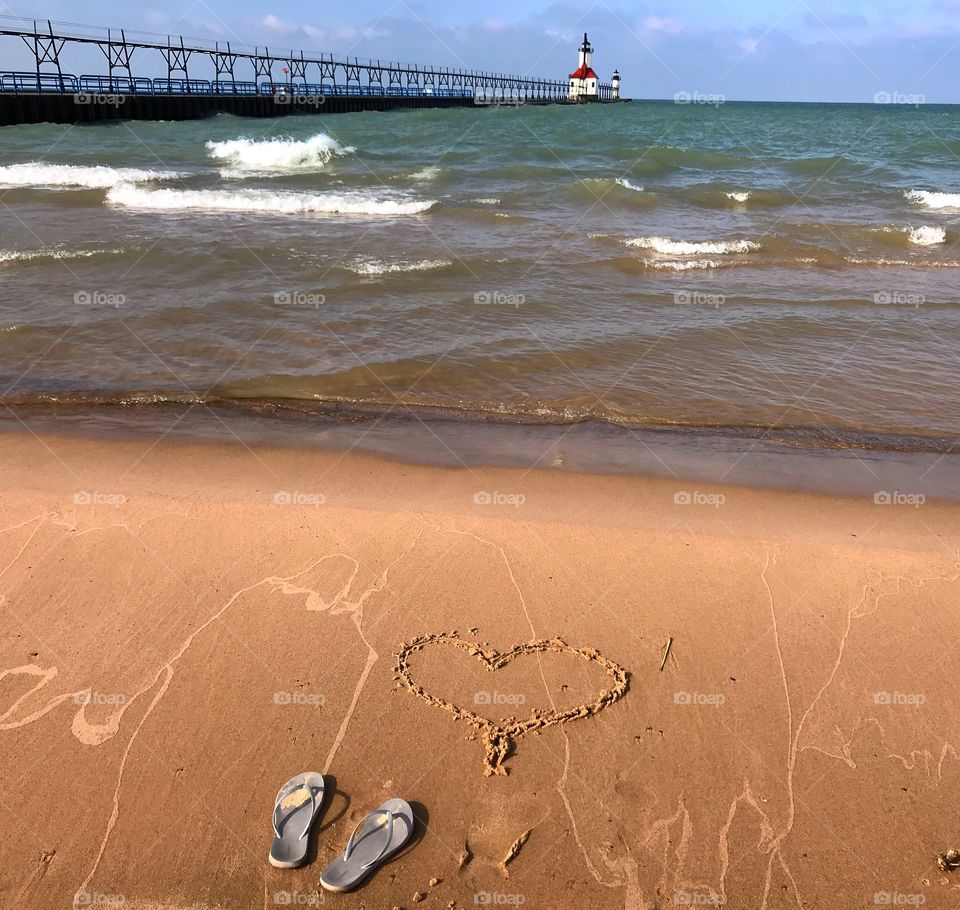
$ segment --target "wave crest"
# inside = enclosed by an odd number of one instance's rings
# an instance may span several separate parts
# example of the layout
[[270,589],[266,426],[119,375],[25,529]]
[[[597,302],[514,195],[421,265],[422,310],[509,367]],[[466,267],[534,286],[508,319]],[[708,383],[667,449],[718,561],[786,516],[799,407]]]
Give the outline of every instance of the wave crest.
[[664,237],[651,236],[631,239],[626,241],[626,245],[653,251],[664,255],[683,256],[740,254],[751,252],[759,249],[759,244],[748,240],[691,242],[677,241]]
[[931,191],[910,190],[905,192],[905,196],[910,202],[934,209],[960,209],[960,194]]
[[292,215],[307,214],[397,216],[422,214],[436,205],[435,200],[379,199],[360,194],[343,195],[278,192],[256,189],[242,191],[228,190],[202,190],[146,189],[130,184],[120,184],[110,190],[107,196],[107,202],[121,207],[159,211],[185,211],[189,210],[243,213]]
[[408,261],[387,261],[371,259],[369,260],[359,260],[346,266],[349,270],[365,277],[374,277],[387,274],[432,271],[449,267],[453,264],[451,260],[441,259],[436,260]]
[[211,157],[227,164],[236,171],[283,171],[321,169],[335,156],[343,156],[356,150],[351,147],[345,147],[327,134],[319,133],[306,140],[299,140],[279,138],[264,140],[253,140],[246,138],[223,141],[207,141],[206,147]]
[[27,163],[0,166],[0,185],[8,187],[22,187],[107,189],[121,183],[136,183],[180,178],[181,173],[130,168],[115,168],[101,165],[83,166],[31,162]]

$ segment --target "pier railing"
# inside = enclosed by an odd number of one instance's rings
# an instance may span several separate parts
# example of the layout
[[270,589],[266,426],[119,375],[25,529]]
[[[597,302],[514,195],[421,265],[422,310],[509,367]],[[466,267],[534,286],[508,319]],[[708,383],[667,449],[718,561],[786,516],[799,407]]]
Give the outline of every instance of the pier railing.
[[[210,41],[53,22],[0,16],[0,37],[20,38],[34,56],[34,72],[8,72],[0,74],[0,91],[7,93],[68,94],[103,93],[156,95],[160,94],[247,95],[288,93],[302,95],[483,97],[491,101],[531,100],[556,101],[567,98],[566,81],[349,57],[339,57],[332,54],[245,46],[228,41]],[[108,74],[75,76],[63,70],[63,52],[72,45],[96,46],[103,53]],[[160,79],[134,75],[132,58],[143,59],[146,51],[162,57],[167,75]],[[197,58],[206,58],[214,79],[196,79],[188,70]],[[248,68],[250,78],[244,78],[242,70]],[[284,75],[273,72],[279,64]]]

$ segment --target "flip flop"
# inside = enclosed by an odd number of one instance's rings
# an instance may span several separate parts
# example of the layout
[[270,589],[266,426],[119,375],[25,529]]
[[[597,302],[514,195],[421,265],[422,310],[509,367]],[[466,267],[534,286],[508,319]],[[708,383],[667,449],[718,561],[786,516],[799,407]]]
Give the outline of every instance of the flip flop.
[[281,788],[277,795],[273,816],[273,828],[275,836],[269,855],[270,864],[278,868],[296,868],[306,863],[308,848],[308,834],[322,807],[324,798],[325,782],[321,773],[307,772],[293,778]]
[[354,889],[409,841],[414,831],[414,817],[410,805],[402,799],[391,799],[365,817],[351,834],[344,853],[336,858],[320,876],[320,884],[325,890],[333,892],[346,892]]

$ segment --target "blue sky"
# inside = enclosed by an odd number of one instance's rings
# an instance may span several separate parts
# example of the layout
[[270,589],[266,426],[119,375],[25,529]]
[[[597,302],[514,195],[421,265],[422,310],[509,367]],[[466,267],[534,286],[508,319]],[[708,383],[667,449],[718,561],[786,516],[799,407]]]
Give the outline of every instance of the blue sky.
[[[287,0],[282,4],[244,0],[149,0],[133,7],[110,0],[96,5],[50,0],[41,8],[36,1],[0,0],[6,15],[48,16],[57,20],[225,39],[253,44],[331,51],[344,54],[562,77],[575,66],[577,43],[586,29],[596,47],[595,65],[604,79],[618,66],[624,77],[624,93],[639,98],[670,98],[680,92],[724,95],[728,99],[781,100],[872,101],[878,93],[923,97],[929,102],[960,103],[960,0],[870,0],[672,0],[668,3],[542,2],[535,0],[486,0],[478,5],[442,0],[360,0],[315,3]],[[19,68],[27,61],[13,39],[0,39],[0,69]],[[99,60],[90,55],[64,67],[69,71],[100,71]],[[158,75],[161,59],[139,61],[145,75]]]

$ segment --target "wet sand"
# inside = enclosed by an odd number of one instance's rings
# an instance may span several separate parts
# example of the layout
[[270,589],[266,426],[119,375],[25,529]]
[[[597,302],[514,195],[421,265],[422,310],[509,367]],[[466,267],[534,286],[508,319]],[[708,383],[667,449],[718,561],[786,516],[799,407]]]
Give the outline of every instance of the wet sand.
[[[699,485],[673,480],[498,468],[407,466],[360,454],[3,434],[0,448],[0,907],[124,906],[136,910],[323,906],[351,908],[521,906],[532,908],[777,907],[956,906],[960,877],[937,869],[936,853],[960,845],[956,806],[960,507]],[[353,896],[323,895],[317,880],[363,814],[394,795],[412,802],[419,820],[416,843]],[[278,786],[305,769],[330,774],[332,795],[311,842],[312,864],[294,872],[269,867],[270,813]]]

